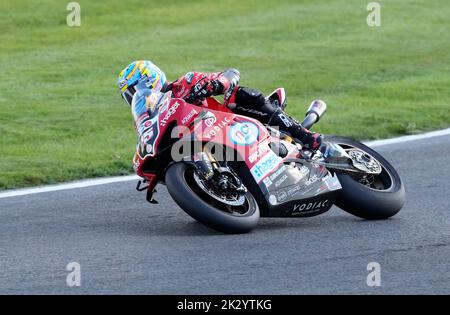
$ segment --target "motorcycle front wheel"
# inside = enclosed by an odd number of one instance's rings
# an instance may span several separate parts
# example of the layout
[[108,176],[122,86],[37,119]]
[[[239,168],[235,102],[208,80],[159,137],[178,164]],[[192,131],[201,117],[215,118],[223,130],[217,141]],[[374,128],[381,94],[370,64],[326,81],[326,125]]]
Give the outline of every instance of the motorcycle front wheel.
[[247,233],[256,227],[260,216],[259,207],[253,195],[249,192],[242,196],[242,200],[234,205],[232,201],[226,199],[227,197],[223,195],[223,202],[221,202],[221,192],[205,191],[205,188],[196,176],[194,168],[182,162],[171,164],[167,171],[165,180],[169,193],[178,205],[189,215],[196,220],[213,229],[228,234],[234,234]]

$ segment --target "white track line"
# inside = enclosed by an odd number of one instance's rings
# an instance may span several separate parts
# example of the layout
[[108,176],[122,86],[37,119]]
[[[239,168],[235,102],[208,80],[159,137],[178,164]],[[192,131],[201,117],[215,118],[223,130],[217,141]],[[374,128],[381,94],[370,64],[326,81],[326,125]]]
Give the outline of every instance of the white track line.
[[369,146],[374,147],[402,143],[411,141],[415,141],[429,138],[441,136],[450,135],[450,128],[446,128],[448,129],[439,130],[425,133],[416,135],[413,135],[403,136],[395,138],[378,140],[365,142],[363,143]]
[[[74,189],[94,186],[130,181],[139,179],[138,175],[130,175],[128,176],[108,177],[96,179],[90,179],[61,184],[44,186],[38,187],[13,190],[8,190],[0,193],[0,199],[40,193]],[[417,135],[411,135],[388,139],[363,142],[367,145],[373,147],[395,144],[441,136],[450,135],[450,128],[440,130]]]
[[48,192],[81,188],[102,185],[114,183],[130,181],[139,179],[138,175],[128,175],[130,176],[107,177],[96,179],[90,179],[61,184],[41,186],[40,187],[19,189],[15,190],[9,190],[0,193],[0,199],[9,197],[13,197],[34,194]]

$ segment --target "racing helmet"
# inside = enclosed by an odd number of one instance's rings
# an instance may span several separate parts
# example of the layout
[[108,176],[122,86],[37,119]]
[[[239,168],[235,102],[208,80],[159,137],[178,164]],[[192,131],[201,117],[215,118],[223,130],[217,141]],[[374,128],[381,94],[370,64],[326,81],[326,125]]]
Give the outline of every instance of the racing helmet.
[[117,83],[122,97],[129,106],[131,106],[133,96],[138,89],[148,89],[152,91],[159,92],[167,83],[165,74],[155,65],[150,61],[139,60],[141,61],[135,61],[130,64],[120,72]]

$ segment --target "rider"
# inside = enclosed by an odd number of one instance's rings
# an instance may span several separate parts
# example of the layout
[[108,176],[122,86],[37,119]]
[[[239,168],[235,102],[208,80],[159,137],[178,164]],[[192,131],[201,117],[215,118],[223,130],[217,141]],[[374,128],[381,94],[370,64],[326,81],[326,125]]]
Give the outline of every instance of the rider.
[[119,73],[118,84],[123,99],[130,105],[138,83],[144,83],[145,87],[153,91],[172,92],[173,97],[184,99],[188,103],[199,105],[209,96],[224,95],[226,106],[236,113],[254,118],[265,124],[279,127],[284,132],[288,133],[295,139],[299,140],[307,149],[318,150],[322,142],[321,134],[311,132],[305,128],[296,120],[284,112],[282,108],[272,105],[263,95],[260,91],[246,87],[239,87],[240,73],[235,69],[228,69],[222,72],[207,73],[199,72],[189,72],[175,81],[168,82],[164,73],[150,61],[134,61]]

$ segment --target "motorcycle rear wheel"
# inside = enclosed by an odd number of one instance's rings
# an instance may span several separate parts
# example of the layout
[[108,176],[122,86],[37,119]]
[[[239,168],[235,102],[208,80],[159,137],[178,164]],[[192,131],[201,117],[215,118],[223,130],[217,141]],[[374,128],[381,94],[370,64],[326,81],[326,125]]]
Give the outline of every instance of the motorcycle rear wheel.
[[394,167],[381,155],[374,150],[363,144],[350,138],[339,136],[327,136],[325,141],[331,142],[341,145],[344,149],[355,148],[367,153],[379,162],[382,166],[382,170],[381,174],[369,180],[354,174],[335,171],[343,188],[335,203],[340,208],[349,213],[362,218],[370,220],[375,220],[386,219],[398,213],[404,204],[405,200],[405,190],[401,179]]
[[196,220],[213,229],[228,234],[236,234],[247,233],[256,227],[260,216],[259,207],[253,195],[248,191],[245,195],[245,200],[243,206],[235,207],[223,204],[214,199],[209,197],[206,193],[202,192],[202,188],[197,185],[193,177],[194,170],[190,166],[182,162],[171,164],[167,171],[165,180],[169,193],[178,205],[189,215]]

